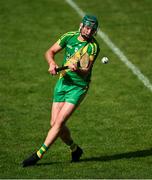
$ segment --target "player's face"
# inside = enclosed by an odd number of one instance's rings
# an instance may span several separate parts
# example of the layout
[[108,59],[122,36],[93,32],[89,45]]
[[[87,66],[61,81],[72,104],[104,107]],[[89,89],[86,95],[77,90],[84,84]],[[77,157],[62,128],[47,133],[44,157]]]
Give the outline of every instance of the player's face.
[[89,39],[92,35],[93,37],[94,32],[95,34],[95,29],[94,31],[91,27],[87,26],[83,26],[81,29],[81,36],[85,39]]

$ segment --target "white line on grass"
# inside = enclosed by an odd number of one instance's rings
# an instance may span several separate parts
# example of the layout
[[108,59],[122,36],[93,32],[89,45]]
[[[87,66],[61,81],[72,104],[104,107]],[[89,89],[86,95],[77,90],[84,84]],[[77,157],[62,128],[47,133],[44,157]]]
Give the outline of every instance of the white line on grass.
[[[98,32],[98,34],[100,37],[109,47],[119,58],[128,68],[132,70],[133,74],[135,74],[142,83],[152,92],[152,85],[147,77],[143,75],[139,69],[133,64],[128,59],[124,54],[110,39],[104,32],[99,29]],[[79,8],[77,4],[72,0],[64,0],[81,16],[82,18],[85,14],[83,10]]]

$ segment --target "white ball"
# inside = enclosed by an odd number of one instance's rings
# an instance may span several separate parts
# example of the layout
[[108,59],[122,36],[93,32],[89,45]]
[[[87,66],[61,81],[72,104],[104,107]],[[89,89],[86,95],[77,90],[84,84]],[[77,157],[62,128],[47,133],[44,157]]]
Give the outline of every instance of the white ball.
[[101,60],[102,63],[104,64],[108,63],[109,59],[107,57],[103,57]]

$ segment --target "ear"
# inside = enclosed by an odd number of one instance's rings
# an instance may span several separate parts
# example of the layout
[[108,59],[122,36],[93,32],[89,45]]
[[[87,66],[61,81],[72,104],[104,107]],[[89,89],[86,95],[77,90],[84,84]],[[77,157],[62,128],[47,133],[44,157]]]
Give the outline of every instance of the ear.
[[80,31],[83,26],[82,22],[81,24],[80,22],[79,31]]
[[84,23],[80,23],[80,28],[82,28],[83,24]]

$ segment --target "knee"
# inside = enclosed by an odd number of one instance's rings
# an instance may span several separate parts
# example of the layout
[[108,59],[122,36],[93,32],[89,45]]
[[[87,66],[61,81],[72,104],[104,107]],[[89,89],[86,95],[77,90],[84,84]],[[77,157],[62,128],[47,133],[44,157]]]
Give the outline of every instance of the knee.
[[53,125],[54,126],[55,126],[59,129],[61,130],[64,125],[64,121],[63,121],[59,119],[57,119]]
[[61,121],[57,120],[55,121],[51,121],[50,124],[51,128],[54,126],[62,127],[62,125]]
[[64,125],[65,124],[65,120],[63,116],[59,115],[55,120],[53,118],[50,122],[51,127],[56,126],[61,129]]

